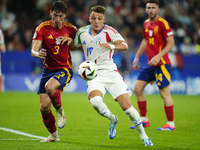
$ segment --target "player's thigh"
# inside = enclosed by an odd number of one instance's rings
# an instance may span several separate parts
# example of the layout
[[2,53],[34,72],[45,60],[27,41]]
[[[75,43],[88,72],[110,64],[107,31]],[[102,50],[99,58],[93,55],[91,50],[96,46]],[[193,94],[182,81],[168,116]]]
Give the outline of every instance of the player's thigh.
[[165,105],[168,106],[174,105],[173,104],[173,102],[170,91],[170,85],[167,86],[163,88],[159,88],[159,91],[161,96],[163,100]]
[[88,94],[88,98],[89,100],[96,96],[101,96],[103,99],[103,95],[104,96],[102,92],[98,90],[93,90]]
[[60,82],[56,79],[52,77],[52,78],[49,79],[45,85],[45,88],[48,94],[52,95],[55,91],[57,89],[61,86]]
[[59,82],[53,82],[55,83],[54,88],[58,89],[56,88],[58,88],[62,91],[63,91],[65,87],[69,84],[73,76],[73,74],[72,69],[64,68],[60,68],[62,69],[59,69],[57,73],[52,77],[58,81]]
[[162,88],[159,88],[159,93],[160,91],[161,96],[170,96],[171,95],[170,92],[170,85],[167,86]]
[[68,85],[72,78],[73,74],[72,69],[63,68],[56,70],[51,70],[44,67],[43,69],[42,76],[40,82],[38,93],[38,94],[41,93],[45,93],[47,92],[46,89],[50,90],[48,92],[48,94],[53,94],[53,91],[58,88],[59,88],[60,91],[63,91],[66,86]]
[[109,75],[112,77],[110,81],[109,79],[106,83],[106,88],[113,97],[115,99],[119,96],[123,94],[128,93],[129,97],[133,94],[132,93],[128,87],[127,86],[124,80],[121,75],[117,72],[113,72],[113,73]]
[[142,92],[148,83],[147,81],[140,80],[136,80],[136,82],[134,88],[134,92]]
[[123,94],[119,95],[116,99],[119,104],[123,110],[123,111],[128,109],[132,106],[128,93]]
[[171,69],[171,65],[164,64],[166,65],[162,65],[158,67],[157,67],[155,75],[156,77],[157,86],[160,88],[162,88],[166,87],[170,84],[171,80],[171,74],[170,76]]
[[145,64],[141,70],[140,70],[137,80],[147,81],[146,82],[148,83],[152,81],[155,81],[155,75],[156,67],[149,66],[148,64]]
[[92,81],[88,81],[87,94],[89,99],[93,98],[91,97],[99,96],[104,97],[104,96],[106,92],[105,85],[99,81],[93,80]]

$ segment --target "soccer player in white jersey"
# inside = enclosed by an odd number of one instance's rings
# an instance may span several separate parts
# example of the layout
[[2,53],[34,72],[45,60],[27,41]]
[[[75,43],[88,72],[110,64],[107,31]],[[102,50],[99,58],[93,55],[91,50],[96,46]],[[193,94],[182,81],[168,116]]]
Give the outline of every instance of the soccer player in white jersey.
[[[3,53],[7,52],[6,51],[6,49],[4,41],[4,36],[2,31],[0,28],[0,51]],[[3,76],[1,70],[1,54],[0,57],[0,91],[3,91],[3,86],[4,88],[3,81],[4,83],[3,79]]]
[[88,82],[87,94],[91,104],[98,113],[104,117],[108,118],[110,122],[108,131],[110,140],[111,139],[115,138],[116,134],[116,125],[119,119],[114,115],[111,112],[103,101],[103,98],[107,90],[119,104],[124,112],[130,119],[133,124],[136,128],[139,133],[142,140],[145,146],[152,146],[153,144],[149,138],[146,134],[141,122],[139,114],[135,108],[131,104],[129,96],[133,93],[129,90],[122,77],[117,70],[117,68],[112,58],[115,49],[122,51],[128,50],[128,46],[122,36],[113,28],[109,26],[104,24],[105,20],[106,20],[105,15],[105,7],[98,5],[91,8],[90,11],[89,21],[91,24],[87,26],[81,28],[77,31],[74,43],[76,47],[81,47],[84,53],[86,60],[90,60],[96,63],[98,67],[98,74],[96,78]]

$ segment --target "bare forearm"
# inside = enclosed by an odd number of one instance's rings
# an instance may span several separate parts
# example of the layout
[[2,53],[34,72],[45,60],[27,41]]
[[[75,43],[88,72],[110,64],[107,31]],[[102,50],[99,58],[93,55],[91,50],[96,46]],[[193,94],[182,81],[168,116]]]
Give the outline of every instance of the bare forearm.
[[160,55],[160,57],[163,57],[165,55],[173,48],[174,44],[174,38],[173,37],[169,37],[165,40],[167,41],[166,45],[158,55]]
[[118,44],[114,44],[116,50],[123,51],[129,50],[128,49],[128,45],[124,42],[122,42]]
[[38,40],[33,40],[32,42],[31,55],[34,57],[42,59],[46,59],[44,58],[48,55],[47,54],[45,49],[41,49],[39,52],[40,47],[42,42]]
[[38,58],[39,52],[37,52],[32,49],[31,51],[31,55],[34,57]]
[[4,53],[6,52],[6,49],[5,44],[1,44],[0,47],[0,48],[3,54]]
[[70,50],[72,51],[76,51],[78,47],[75,47],[74,42],[72,41],[69,46]]
[[143,54],[146,49],[147,44],[145,39],[144,38],[135,56],[135,58],[138,58]]

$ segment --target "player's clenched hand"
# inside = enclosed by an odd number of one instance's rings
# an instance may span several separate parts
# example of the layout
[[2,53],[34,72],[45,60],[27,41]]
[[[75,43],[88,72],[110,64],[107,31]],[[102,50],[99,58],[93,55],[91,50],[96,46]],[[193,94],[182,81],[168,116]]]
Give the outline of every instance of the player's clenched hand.
[[45,59],[47,55],[46,50],[47,49],[41,49],[38,53],[38,58]]
[[140,58],[135,58],[133,62],[133,68],[136,70],[140,69],[139,68],[138,64],[137,66],[139,59]]
[[69,44],[74,40],[70,37],[59,37],[60,39],[61,44],[67,44],[69,47]]

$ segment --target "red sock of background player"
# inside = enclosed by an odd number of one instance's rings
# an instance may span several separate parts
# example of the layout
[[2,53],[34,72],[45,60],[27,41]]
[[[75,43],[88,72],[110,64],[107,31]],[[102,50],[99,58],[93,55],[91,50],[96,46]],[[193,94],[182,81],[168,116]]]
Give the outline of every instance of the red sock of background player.
[[145,101],[137,101],[138,107],[140,111],[141,119],[142,122],[148,121],[148,117],[146,116],[147,114],[147,109],[146,105],[147,107],[147,102]]
[[45,125],[47,129],[50,133],[54,133],[56,131],[55,118],[53,115],[52,111],[50,111],[49,114],[45,115],[42,115],[43,121],[43,122]]
[[52,101],[52,103],[55,109],[58,110],[61,106],[62,105],[61,102],[61,94],[59,90],[57,88],[53,95],[51,95],[49,96]]
[[176,126],[174,124],[174,118],[173,105],[171,106],[164,106],[165,111],[168,122],[166,123],[168,124],[172,127]]

